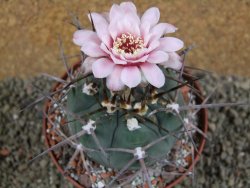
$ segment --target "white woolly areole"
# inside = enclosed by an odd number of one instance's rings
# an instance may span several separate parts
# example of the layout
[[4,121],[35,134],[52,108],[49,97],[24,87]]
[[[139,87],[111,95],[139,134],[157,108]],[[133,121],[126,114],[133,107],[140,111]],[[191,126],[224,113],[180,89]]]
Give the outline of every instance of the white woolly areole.
[[138,158],[136,159],[141,159],[145,158],[145,153],[144,149],[143,151],[141,147],[137,147],[136,149],[135,147],[135,151],[134,156]]
[[185,124],[189,124],[189,119],[188,118],[184,118],[183,120]]
[[73,84],[72,84],[68,87],[70,88],[72,88],[70,89],[77,87]]
[[168,104],[167,103],[166,108],[171,109],[171,110],[177,112],[175,113],[179,113],[179,104],[175,103],[170,103],[172,104]]
[[110,113],[111,114],[115,112],[116,110],[116,105],[111,103],[112,102],[107,101],[109,102],[106,101],[103,101],[101,104],[102,106],[107,108],[107,113]]
[[95,123],[96,122],[90,119],[86,125],[82,126],[82,129],[88,133],[86,134],[91,134],[91,130],[95,130],[96,128]]
[[135,109],[141,109],[142,107],[140,102],[136,102],[138,103],[135,103],[134,108]]
[[78,144],[76,148],[78,150],[82,150],[83,149],[83,145],[82,144]]
[[102,181],[99,181],[97,184],[98,188],[102,188],[106,186],[105,185]]
[[82,93],[84,93],[88,95],[92,95],[96,94],[97,90],[96,87],[95,89],[93,83],[89,83],[89,84],[84,83],[82,90]]
[[127,119],[127,126],[129,130],[129,131],[133,131],[138,129],[142,127],[140,125],[139,127],[138,120],[135,118],[129,118],[131,119]]
[[146,114],[148,110],[148,106],[146,104],[143,110],[142,107],[142,103],[141,102],[137,102],[137,104],[136,102],[133,108],[139,110],[138,114],[143,116],[144,115]]

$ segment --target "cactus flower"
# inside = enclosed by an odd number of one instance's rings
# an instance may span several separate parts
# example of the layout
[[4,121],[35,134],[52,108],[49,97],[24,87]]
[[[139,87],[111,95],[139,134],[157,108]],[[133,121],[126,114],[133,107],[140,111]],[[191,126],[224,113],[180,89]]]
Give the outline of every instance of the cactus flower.
[[175,52],[183,48],[183,43],[181,40],[174,37],[162,37],[166,34],[175,32],[177,28],[170,24],[166,23],[159,23],[160,13],[158,8],[154,7],[150,8],[141,16],[138,15],[135,5],[131,2],[124,2],[119,5],[114,4],[111,8],[108,14],[91,13],[89,17],[93,22],[95,29],[95,31],[85,29],[76,31],[73,37],[73,42],[81,47],[81,50],[88,56],[84,61],[83,66],[89,66],[84,68],[93,72],[94,77],[99,78],[107,78],[106,81],[107,86],[110,90],[115,91],[122,90],[126,85],[130,88],[137,87],[140,83],[145,81],[158,88],[162,87],[165,82],[165,77],[160,67],[176,69],[180,69],[182,64],[179,55]]

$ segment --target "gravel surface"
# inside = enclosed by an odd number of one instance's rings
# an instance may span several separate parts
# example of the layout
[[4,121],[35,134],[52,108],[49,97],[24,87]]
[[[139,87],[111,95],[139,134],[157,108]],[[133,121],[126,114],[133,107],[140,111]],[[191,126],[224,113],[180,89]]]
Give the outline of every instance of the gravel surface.
[[[0,170],[0,188],[21,188],[36,187],[41,188],[72,187],[62,176],[56,172],[56,168],[50,161],[49,156],[45,156],[29,165],[28,162],[31,158],[43,151],[45,148],[41,133],[42,121],[42,105],[38,105],[34,108],[18,113],[20,108],[40,95],[31,85],[36,85],[42,88],[46,91],[50,88],[51,82],[41,77],[36,77],[31,80],[9,79],[0,82]],[[195,169],[195,181],[196,187],[215,188],[233,187],[240,188],[245,188],[250,187],[250,107],[234,107],[209,110],[209,116],[210,122],[209,127],[208,140],[201,159]],[[201,82],[206,92],[211,93],[217,87],[215,93],[210,99],[209,103],[220,102],[250,101],[250,79],[235,77],[220,77],[216,75],[207,75]],[[176,188],[191,187],[190,179],[188,178]]]

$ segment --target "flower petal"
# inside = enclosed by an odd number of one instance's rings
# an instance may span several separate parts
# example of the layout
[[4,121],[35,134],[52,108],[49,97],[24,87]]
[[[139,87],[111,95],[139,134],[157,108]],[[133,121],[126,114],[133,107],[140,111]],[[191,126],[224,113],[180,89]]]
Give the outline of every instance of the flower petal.
[[127,62],[116,57],[112,54],[110,54],[111,59],[112,59],[115,64],[127,64]]
[[142,49],[135,54],[132,54],[128,53],[122,54],[122,59],[126,60],[128,62],[135,62],[133,61],[140,62],[146,62],[144,61],[148,58],[144,59],[145,56],[148,57],[148,49],[146,48],[144,48]]
[[[111,37],[109,33],[108,27],[108,23],[105,17],[100,14],[93,12],[95,13],[91,13],[91,18],[92,16],[93,21],[96,31],[97,34],[100,39],[109,47],[111,47],[112,43],[111,41]],[[90,19],[90,15],[89,13],[89,17]]]
[[152,34],[150,32],[150,24],[147,22],[145,22],[140,25],[140,30],[141,36],[144,42],[144,43],[146,47],[148,43]]
[[109,15],[109,20],[111,20],[115,18],[119,17],[121,10],[120,6],[116,4],[113,4],[110,10]]
[[158,38],[162,37],[164,34],[168,33],[172,33],[176,31],[177,29],[176,27],[170,24],[166,23],[160,23],[156,25],[151,29],[151,34],[157,37]]
[[112,73],[107,77],[107,79],[106,84],[109,89],[113,91],[118,91],[123,89],[125,85],[123,83],[121,80],[121,73],[123,68],[121,67],[123,66],[116,65],[115,66]]
[[152,63],[157,63],[155,64],[159,63],[162,63],[167,61],[169,57],[167,53],[163,51],[154,51],[150,53],[148,58],[147,61],[147,62]]
[[160,44],[159,40],[155,40],[154,37],[149,43],[148,49],[148,53],[149,53],[156,49],[161,51],[161,49],[158,49],[160,45]]
[[116,21],[111,21],[110,25],[109,26],[109,31],[114,41],[116,38],[122,34],[129,33],[135,36],[140,36],[140,33],[139,24],[138,24],[131,19],[130,19],[124,15],[120,20]]
[[174,53],[169,53],[169,57],[168,61],[167,61],[161,64],[166,68],[171,68],[176,70],[180,70],[183,64],[182,65],[181,58],[177,53],[173,52]]
[[87,74],[92,72],[92,65],[97,59],[98,58],[88,57],[87,57],[81,65],[81,69],[84,74]]
[[136,13],[137,12],[136,5],[135,7],[134,3],[130,2],[122,2],[120,5],[120,6],[125,12]]
[[110,14],[110,18],[109,31],[114,41],[117,37],[124,33],[128,33],[132,34],[136,36],[140,36],[140,31],[139,26],[140,22],[140,18],[138,17],[135,5],[131,2],[125,2],[118,5],[114,5],[111,7]]
[[97,44],[100,44],[101,42],[96,33],[92,31],[88,30],[77,30],[73,35],[73,42],[77,45],[81,46],[88,43],[89,42],[93,42]]
[[149,63],[143,63],[140,67],[147,81],[152,85],[158,88],[162,87],[164,85],[165,81],[165,77],[163,73],[159,67],[157,65]]
[[90,42],[85,44],[81,47],[81,51],[82,51],[86,54],[91,57],[100,57],[107,56],[107,55],[100,47],[100,45],[98,45],[92,42]]
[[152,7],[147,10],[145,12],[142,16],[141,18],[141,22],[143,25],[146,21],[147,22],[149,23],[151,27],[157,24],[160,18],[160,13],[159,9],[155,7]]
[[160,46],[156,49],[162,50],[168,52],[174,52],[180,50],[182,47],[183,49],[184,44],[183,41],[180,40],[180,39],[173,37],[163,37],[165,38],[161,38],[160,41]]
[[130,88],[136,87],[141,81],[141,73],[137,66],[126,66],[128,67],[124,67],[121,73],[121,78],[122,82]]
[[113,70],[115,65],[110,59],[106,58],[101,58],[99,59],[92,64],[92,71],[95,77],[98,78],[104,78],[111,74],[111,73]]
[[108,48],[104,43],[101,43],[100,48],[105,52],[108,54],[112,54],[111,53]]
[[145,55],[141,57],[134,60],[133,59],[129,60],[128,59],[129,63],[136,63],[145,62],[148,58],[149,55]]

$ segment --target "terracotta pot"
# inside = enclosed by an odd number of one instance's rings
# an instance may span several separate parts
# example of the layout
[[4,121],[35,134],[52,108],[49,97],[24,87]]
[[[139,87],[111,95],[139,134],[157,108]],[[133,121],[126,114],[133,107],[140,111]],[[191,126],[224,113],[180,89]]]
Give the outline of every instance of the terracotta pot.
[[[199,141],[198,152],[199,153],[195,152],[194,160],[192,162],[188,167],[188,171],[172,181],[165,186],[165,188],[170,188],[180,183],[186,176],[188,172],[192,171],[193,167],[197,163],[202,152],[205,144],[205,138],[199,134],[197,133],[196,132]],[[75,187],[80,188],[84,188],[84,186],[68,175],[65,175],[64,171],[62,167],[59,163],[58,161],[58,157],[54,151],[50,151],[49,154],[53,162],[56,166],[59,172],[67,178]],[[199,118],[199,127],[205,134],[207,133],[208,125],[208,117],[207,110],[205,109],[201,109],[198,114]],[[47,119],[44,115],[43,122],[43,134],[45,137],[45,143],[48,148],[52,147],[51,141],[51,137],[47,135],[46,129],[47,131],[48,125]],[[194,88],[198,90],[200,93],[200,95],[202,94],[202,90],[197,80],[194,84]],[[201,96],[196,96],[196,102],[197,104],[201,104],[203,100]],[[44,108],[45,112],[48,112],[49,105],[49,101],[46,101],[45,104]],[[80,67],[80,62],[78,62],[72,67],[73,69],[74,70]],[[57,83],[53,88],[52,91],[56,91],[55,90],[60,84],[61,83]],[[61,78],[65,80],[67,79],[67,73],[65,73]],[[190,79],[189,75],[184,77],[186,79]]]

